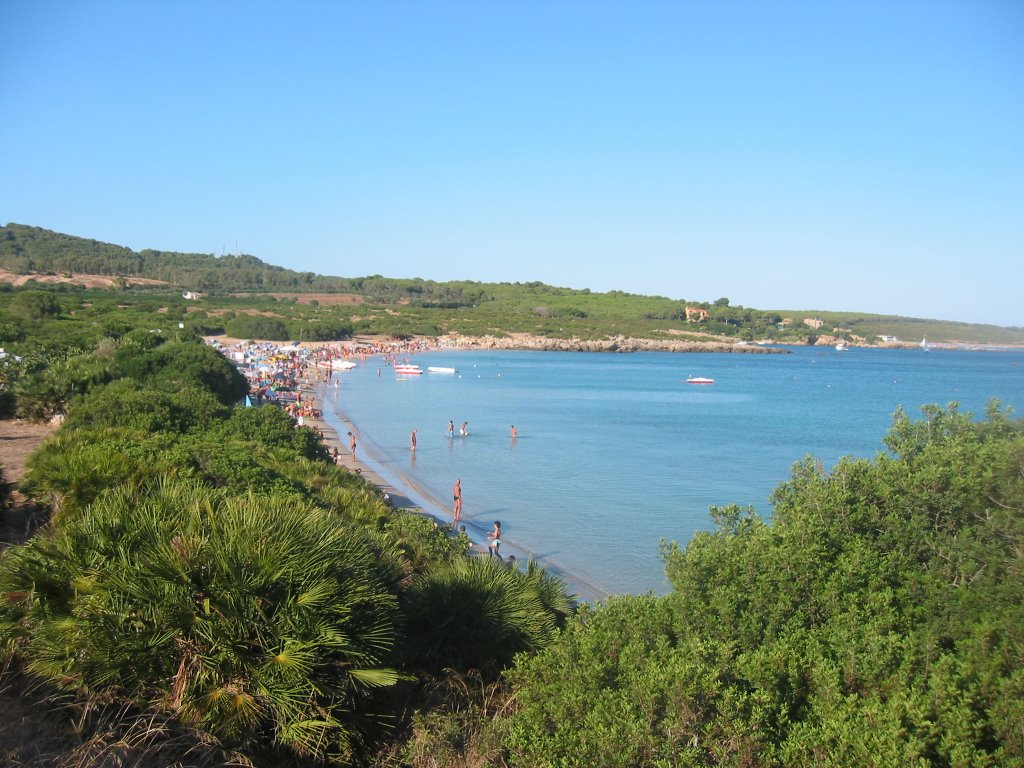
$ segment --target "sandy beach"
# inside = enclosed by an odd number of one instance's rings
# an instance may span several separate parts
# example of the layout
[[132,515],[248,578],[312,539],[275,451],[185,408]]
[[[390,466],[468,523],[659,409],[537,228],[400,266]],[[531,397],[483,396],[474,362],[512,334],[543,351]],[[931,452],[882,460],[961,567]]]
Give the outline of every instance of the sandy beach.
[[[387,481],[367,463],[358,458],[359,449],[357,444],[357,457],[353,458],[348,442],[330,422],[323,415],[325,387],[306,384],[302,389],[304,398],[314,401],[321,415],[306,419],[306,425],[320,432],[323,436],[323,442],[332,452],[336,447],[338,451],[338,465],[358,474],[390,497],[393,506],[404,509],[412,509],[424,514],[429,514],[412,500],[404,489],[400,489]],[[439,523],[445,522],[436,515],[430,514]],[[349,429],[353,425],[345,424]]]
[[[322,383],[313,384],[305,380],[302,385],[303,400],[312,400],[319,415],[306,419],[304,423],[322,434],[324,443],[332,453],[335,447],[338,451],[337,464],[359,475],[388,496],[392,505],[396,508],[428,516],[439,526],[456,535],[459,529],[453,528],[451,512],[440,504],[388,479],[383,472],[378,470],[373,461],[361,457],[357,441],[356,457],[352,456],[347,436],[348,431],[358,431],[354,425],[346,421],[344,415],[324,406],[332,387]],[[488,554],[486,532],[471,521],[464,521],[467,534],[472,544],[470,554],[484,557]],[[503,539],[502,554],[505,558],[512,554],[520,562],[526,562],[526,554]],[[585,589],[585,599],[594,600],[604,597]]]

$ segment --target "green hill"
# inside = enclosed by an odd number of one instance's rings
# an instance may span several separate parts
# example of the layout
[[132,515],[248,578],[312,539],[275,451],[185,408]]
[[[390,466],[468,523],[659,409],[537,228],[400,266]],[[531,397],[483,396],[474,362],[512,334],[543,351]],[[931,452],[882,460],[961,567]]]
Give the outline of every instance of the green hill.
[[[453,333],[476,335],[520,332],[551,337],[592,339],[620,335],[655,339],[706,338],[708,334],[750,341],[812,343],[819,338],[842,338],[858,343],[876,343],[882,334],[910,342],[926,337],[933,343],[1024,345],[1024,329],[929,319],[820,310],[761,310],[732,305],[725,297],[712,301],[690,300],[550,286],[540,282],[519,283],[437,282],[417,278],[341,277],[300,272],[265,263],[255,256],[182,253],[147,249],[137,252],[125,247],[13,223],[0,228],[0,269],[19,275],[68,275],[77,273],[162,280],[178,289],[204,292],[207,307],[244,296],[265,305],[271,293],[307,296],[305,303],[320,303],[310,294],[346,294],[359,296],[363,326],[351,311],[321,308],[318,313],[335,321],[354,323],[357,330],[434,335]],[[704,309],[706,318],[687,317],[686,307]],[[166,292],[166,287],[145,289],[133,285],[132,291]],[[375,325],[365,320],[376,316],[381,321]],[[806,320],[822,321],[815,329]]]

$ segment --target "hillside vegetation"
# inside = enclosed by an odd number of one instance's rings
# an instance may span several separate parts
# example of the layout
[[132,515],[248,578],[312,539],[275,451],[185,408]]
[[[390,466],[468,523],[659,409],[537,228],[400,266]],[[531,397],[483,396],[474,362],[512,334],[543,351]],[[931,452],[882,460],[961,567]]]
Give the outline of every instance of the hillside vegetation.
[[[1006,344],[1024,344],[1024,330],[945,321],[813,310],[760,310],[731,305],[727,298],[687,300],[551,286],[538,282],[508,284],[387,278],[377,275],[361,277],[331,277],[269,265],[254,256],[171,253],[148,249],[139,251],[17,224],[0,228],[0,272],[63,278],[68,290],[81,288],[79,275],[104,275],[121,279],[114,294],[168,293],[168,288],[204,294],[193,318],[198,331],[202,312],[220,318],[204,324],[212,329],[225,326],[239,314],[269,313],[281,322],[261,328],[266,338],[338,339],[352,332],[437,336],[451,333],[478,336],[526,333],[553,338],[601,339],[618,336],[652,339],[705,339],[709,336],[736,340],[811,343],[818,339],[875,343],[882,334],[914,342],[926,335],[931,342]],[[132,284],[129,278],[146,278],[167,284],[150,286]],[[346,296],[357,300],[338,304],[327,297]],[[821,320],[820,327],[811,328],[806,319]],[[187,306],[170,295],[168,304]],[[251,335],[244,326],[237,335]]]

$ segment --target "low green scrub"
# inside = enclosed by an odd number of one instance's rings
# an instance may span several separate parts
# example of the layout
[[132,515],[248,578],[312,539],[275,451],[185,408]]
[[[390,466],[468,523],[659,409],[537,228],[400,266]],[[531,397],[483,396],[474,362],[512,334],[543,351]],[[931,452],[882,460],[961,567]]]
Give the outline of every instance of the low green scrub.
[[287,497],[226,495],[197,484],[164,481],[151,488],[114,490],[101,495],[84,515],[8,554],[0,571],[0,590],[8,596],[0,615],[0,640],[24,660],[28,670],[62,687],[101,698],[119,697],[159,711],[169,711],[229,743],[248,749],[279,748],[298,754],[350,760],[368,739],[380,713],[372,707],[371,689],[395,684],[399,675],[389,664],[396,649],[397,602],[387,569],[367,539],[338,524],[332,513]]
[[555,639],[559,628],[574,608],[571,598],[566,595],[564,583],[531,566],[525,574],[501,561],[490,558],[460,558],[451,560],[446,567],[434,569],[416,581],[406,597],[409,640],[408,652],[415,666],[437,672],[449,667],[463,673],[472,669],[493,673],[508,665],[517,653],[535,651],[547,646]]

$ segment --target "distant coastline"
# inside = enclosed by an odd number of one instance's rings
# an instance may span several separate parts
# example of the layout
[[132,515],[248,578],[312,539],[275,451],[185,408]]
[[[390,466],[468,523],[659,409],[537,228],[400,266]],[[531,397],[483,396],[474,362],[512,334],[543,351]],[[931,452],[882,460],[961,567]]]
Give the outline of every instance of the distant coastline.
[[751,343],[716,340],[701,341],[685,340],[665,340],[618,336],[597,340],[571,338],[566,339],[515,333],[504,336],[470,336],[466,335],[422,336],[401,340],[383,335],[358,334],[345,341],[303,341],[290,345],[286,341],[246,340],[224,335],[204,336],[207,342],[214,342],[231,347],[247,341],[278,346],[295,346],[305,349],[336,349],[347,355],[372,354],[408,354],[429,350],[497,350],[602,352],[623,353],[649,351],[656,352],[700,353],[787,354],[789,350],[781,346],[768,346]]
[[[604,339],[555,338],[523,333],[514,333],[504,336],[447,335],[438,337],[418,336],[403,341],[383,335],[359,334],[345,341],[300,341],[296,346],[309,349],[329,348],[338,350],[343,354],[408,354],[428,350],[501,350],[626,353],[639,352],[771,354],[789,354],[791,345],[766,340],[758,342],[728,341],[718,338],[702,341],[661,339],[615,336]],[[929,342],[929,349],[946,349],[992,351],[1006,350],[1017,351],[1024,349],[1024,345],[1004,344],[985,344],[974,342]],[[919,343],[910,341],[887,341],[871,342],[860,339],[846,342],[849,348],[866,348],[919,350]],[[822,336],[808,346],[825,349],[834,347],[841,339],[830,336]],[[205,337],[208,342],[214,341],[225,346],[234,346],[245,340],[223,335]],[[257,343],[265,343],[283,346],[289,343],[253,339]]]

